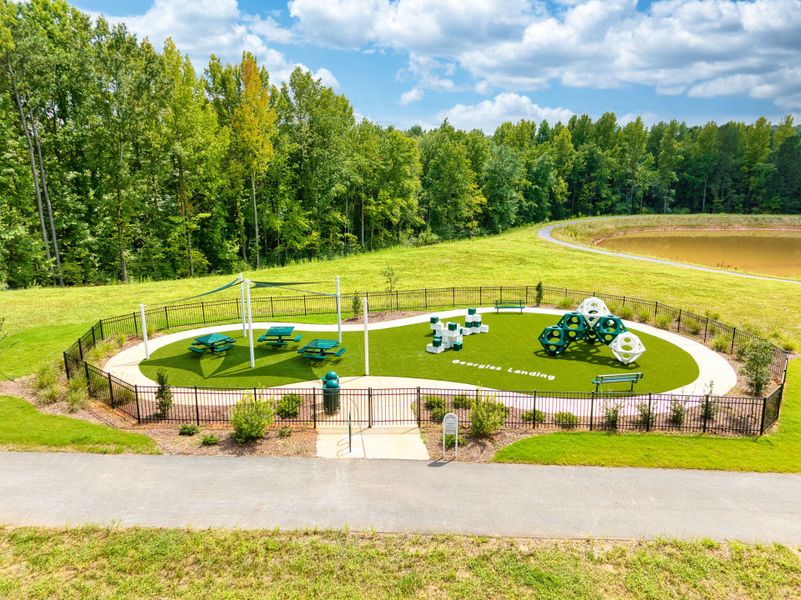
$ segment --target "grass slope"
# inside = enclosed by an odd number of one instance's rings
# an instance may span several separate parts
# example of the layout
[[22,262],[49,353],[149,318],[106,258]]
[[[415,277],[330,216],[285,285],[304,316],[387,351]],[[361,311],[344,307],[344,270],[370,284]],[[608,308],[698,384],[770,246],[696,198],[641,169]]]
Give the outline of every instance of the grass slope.
[[656,434],[613,434],[594,432],[558,433],[527,438],[501,449],[494,459],[499,462],[519,462],[543,464],[684,468],[776,472],[801,472],[801,360],[791,362],[778,432],[761,438],[730,438],[707,436],[676,436]]
[[[599,373],[642,371],[646,376],[636,388],[640,391],[660,392],[678,388],[695,380],[698,375],[697,365],[686,352],[659,338],[638,332],[648,350],[636,364],[625,366],[615,360],[610,349],[604,345],[573,344],[563,356],[555,358],[547,355],[535,339],[544,327],[559,320],[551,315],[487,314],[482,321],[490,326],[490,333],[465,337],[462,352],[448,351],[438,355],[427,354],[424,347],[432,340],[428,323],[372,331],[370,335],[371,375],[440,379],[509,390],[593,390],[591,379]],[[149,360],[142,363],[142,372],[155,381],[158,369],[165,369],[172,385],[234,387],[271,386],[316,379],[332,368],[341,376],[362,375],[364,371],[363,332],[344,333],[343,344],[348,350],[341,359],[313,363],[295,352],[295,345],[283,351],[260,347],[256,349],[256,369],[250,369],[247,339],[242,339],[241,330],[227,332],[238,342],[225,356],[196,356],[188,351],[189,340],[178,341],[154,352]],[[501,371],[454,364],[455,359],[476,364],[501,366]],[[336,338],[335,334],[306,332],[300,345],[315,337]],[[513,372],[520,371],[536,371],[555,376],[554,380]]]
[[105,426],[63,416],[44,414],[22,399],[8,396],[0,396],[0,448],[26,450],[61,450],[100,453],[119,453],[126,452],[151,454],[159,452],[152,439],[143,435],[118,430]]
[[781,546],[755,546],[731,543],[661,541],[630,543],[512,540],[442,536],[348,534],[340,532],[285,533],[260,531],[246,532],[87,528],[67,530],[17,529],[0,529],[0,595],[9,599],[52,599],[81,597],[135,599],[160,598],[394,598],[409,597],[476,598],[529,597],[563,599],[631,598],[788,598],[801,596],[801,560],[797,552]]

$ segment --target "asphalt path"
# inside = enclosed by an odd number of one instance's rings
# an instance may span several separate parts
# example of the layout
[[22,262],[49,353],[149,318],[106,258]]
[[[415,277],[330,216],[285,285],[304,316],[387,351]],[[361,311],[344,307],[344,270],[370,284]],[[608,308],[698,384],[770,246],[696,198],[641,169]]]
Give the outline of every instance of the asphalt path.
[[629,539],[668,537],[801,544],[801,476],[709,471],[455,463],[391,460],[354,460],[254,457],[105,455],[70,453],[0,452],[0,524],[62,527],[86,524],[130,526],[310,529],[316,528],[533,537]]
[[569,242],[553,237],[554,230],[568,225],[572,225],[587,221],[598,221],[598,218],[584,218],[552,224],[541,227],[537,232],[539,238],[571,249],[614,257],[641,261],[693,270],[756,280],[777,281],[801,286],[801,280],[797,280],[755,275],[695,265],[667,260],[623,253],[603,249],[596,247]]

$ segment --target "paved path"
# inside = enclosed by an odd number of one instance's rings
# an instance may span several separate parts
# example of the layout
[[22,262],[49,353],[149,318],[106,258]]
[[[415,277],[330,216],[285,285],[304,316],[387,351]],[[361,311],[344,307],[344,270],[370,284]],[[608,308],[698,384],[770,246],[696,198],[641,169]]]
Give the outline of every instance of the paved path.
[[584,218],[547,225],[539,229],[537,233],[539,238],[566,247],[577,250],[615,257],[648,262],[694,270],[717,274],[721,274],[750,279],[784,282],[801,286],[801,280],[795,280],[773,277],[754,275],[679,262],[606,250],[597,247],[568,242],[560,239],[554,238],[552,234],[554,230],[566,226],[588,221],[598,221],[598,218]]
[[263,528],[341,528],[513,536],[624,538],[695,537],[801,545],[801,475],[786,475],[645,469],[503,465],[373,460],[349,461],[255,457],[97,455],[60,453],[0,453],[0,524],[60,526],[90,523],[119,525]]

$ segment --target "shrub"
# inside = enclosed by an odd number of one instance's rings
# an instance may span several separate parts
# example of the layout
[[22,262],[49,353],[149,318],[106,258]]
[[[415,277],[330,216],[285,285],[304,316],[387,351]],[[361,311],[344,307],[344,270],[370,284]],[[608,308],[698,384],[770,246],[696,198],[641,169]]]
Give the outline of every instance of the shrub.
[[652,428],[655,422],[656,416],[647,402],[641,402],[636,405],[638,416],[638,424],[641,428],[646,429]]
[[211,446],[218,445],[221,439],[215,434],[207,434],[203,436],[201,441],[201,445],[206,446]]
[[444,398],[434,395],[430,395],[423,397],[423,406],[430,411],[430,417],[433,422],[441,422],[444,418],[445,414],[447,413],[445,405],[446,404]]
[[470,409],[472,406],[472,402],[471,398],[466,395],[457,395],[452,398],[452,405],[454,409]]
[[713,421],[717,413],[717,406],[712,402],[711,398],[707,396],[704,400],[701,409],[701,417],[704,422],[709,422]]
[[126,334],[120,333],[115,337],[115,341],[118,347],[123,347],[127,342],[127,338]]
[[52,384],[42,389],[38,392],[38,397],[40,401],[44,404],[51,404],[56,402],[61,399],[61,391],[56,384]]
[[200,432],[200,428],[195,424],[182,424],[179,429],[179,435],[184,436],[192,436]]
[[542,303],[544,292],[544,287],[542,281],[539,281],[535,288],[535,302],[536,306],[540,306]]
[[790,353],[794,353],[796,348],[795,344],[793,342],[789,341],[783,341],[781,345],[782,349],[786,352]]
[[687,319],[683,324],[685,329],[692,335],[699,335],[702,329],[702,326],[700,322],[694,319]]
[[485,438],[492,435],[504,425],[508,411],[505,405],[490,398],[478,396],[475,401],[471,413],[471,433],[474,438]]
[[667,330],[669,329],[672,323],[672,319],[665,315],[659,315],[656,320],[656,327]]
[[574,307],[574,303],[571,299],[567,298],[564,298],[557,303],[557,308],[568,310],[566,309],[571,309]]
[[574,414],[570,412],[561,411],[563,412],[557,412],[554,416],[554,422],[559,426],[566,429],[571,429],[575,428],[578,424],[578,417]]
[[291,436],[292,435],[292,431],[290,427],[286,426],[281,426],[278,430],[278,436],[281,438],[287,438]]
[[268,425],[274,421],[274,412],[270,403],[256,398],[251,394],[246,394],[237,403],[232,410],[231,423],[234,431],[233,436],[234,440],[242,444],[262,438]]
[[637,320],[642,323],[646,323],[650,321],[651,317],[651,312],[647,310],[640,310],[637,314]]
[[[87,401],[87,395],[84,387],[69,385],[66,395],[66,400],[68,404],[68,410],[71,412],[75,412],[84,407]],[[73,384],[71,380],[69,384]]]
[[604,407],[604,424],[606,428],[614,431],[618,428],[620,417],[621,406],[618,402]]
[[711,346],[714,351],[721,353],[725,353],[729,350],[730,346],[730,342],[721,335],[716,335],[711,342]]
[[351,305],[352,312],[354,316],[359,316],[363,311],[363,305],[361,296],[358,294],[354,294]]
[[760,395],[769,383],[771,375],[770,370],[770,366],[773,359],[773,348],[771,344],[764,340],[756,340],[746,345],[744,352],[744,363],[742,366],[741,371],[751,387],[752,392],[756,395]]
[[677,400],[673,400],[670,405],[668,413],[668,423],[672,426],[678,428],[682,426],[685,420],[686,411],[683,403]]
[[631,320],[634,316],[634,312],[632,308],[627,306],[623,306],[625,307],[621,307],[617,313],[613,313],[622,319],[627,320]]
[[706,312],[705,310],[705,316],[706,316],[710,319],[716,321],[720,319],[720,313],[715,311],[711,311],[707,310]]
[[455,447],[456,443],[457,436],[454,434],[448,434],[446,435],[445,436],[445,448],[448,449],[452,449]]
[[39,390],[43,390],[56,384],[57,380],[57,374],[55,369],[51,363],[47,363],[41,365],[37,370],[34,381],[35,388]]
[[166,418],[171,410],[173,401],[172,395],[172,391],[169,385],[168,376],[165,370],[161,369],[157,372],[157,380],[158,388],[156,392],[157,416],[161,418]]
[[545,419],[545,413],[539,410],[531,410],[521,413],[521,420],[525,422],[531,423],[538,424],[544,423]]
[[290,419],[297,418],[299,414],[303,399],[299,394],[287,394],[278,401],[276,407],[276,414],[283,419]]

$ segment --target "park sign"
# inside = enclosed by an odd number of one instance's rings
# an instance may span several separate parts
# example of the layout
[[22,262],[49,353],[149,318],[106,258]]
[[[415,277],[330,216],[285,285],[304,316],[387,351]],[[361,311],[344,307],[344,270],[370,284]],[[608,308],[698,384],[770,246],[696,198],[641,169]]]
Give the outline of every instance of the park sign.
[[443,455],[444,457],[446,446],[446,435],[456,435],[455,450],[456,456],[458,456],[458,416],[454,413],[451,412],[446,414],[443,418],[443,443]]

